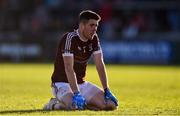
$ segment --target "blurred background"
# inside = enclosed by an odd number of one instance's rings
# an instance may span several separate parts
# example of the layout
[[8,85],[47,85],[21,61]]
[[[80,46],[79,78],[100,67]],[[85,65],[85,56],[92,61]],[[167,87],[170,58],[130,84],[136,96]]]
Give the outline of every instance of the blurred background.
[[105,0],[0,0],[0,62],[11,62],[15,63],[26,62],[40,62],[44,63],[48,62],[53,63],[57,46],[59,41],[59,37],[65,32],[70,31],[77,28],[79,11],[89,9],[99,13],[102,18],[98,31],[99,36],[104,54],[105,63],[118,64],[138,64],[179,65],[180,63],[180,0]]

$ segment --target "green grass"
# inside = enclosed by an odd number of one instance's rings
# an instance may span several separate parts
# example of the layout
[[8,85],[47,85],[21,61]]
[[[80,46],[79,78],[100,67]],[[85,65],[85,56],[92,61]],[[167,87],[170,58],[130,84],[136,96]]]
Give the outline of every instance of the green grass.
[[[49,99],[51,97],[50,78],[53,68],[53,64],[0,64],[0,115],[5,114],[11,115],[13,114],[17,115],[21,114],[26,115],[96,115],[147,115],[159,115],[157,114],[166,115],[180,115],[180,67],[171,66],[167,67],[163,66],[127,66],[111,65],[107,65],[107,70],[109,78],[109,84],[111,89],[118,99],[120,103],[120,105],[118,109],[114,111],[100,111],[98,112],[86,110],[84,111],[43,111],[41,110],[43,106]],[[101,86],[94,65],[89,65],[87,71],[87,80],[95,83]]]

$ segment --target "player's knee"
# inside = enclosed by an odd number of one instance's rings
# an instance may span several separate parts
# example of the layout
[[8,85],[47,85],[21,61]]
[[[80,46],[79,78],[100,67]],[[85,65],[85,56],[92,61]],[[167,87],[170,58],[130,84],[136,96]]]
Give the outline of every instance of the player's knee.
[[98,109],[100,110],[104,110],[106,107],[107,106],[103,103],[101,103],[97,105]]
[[117,109],[117,107],[113,102],[109,100],[106,102],[102,100],[98,100],[100,101],[96,101],[95,103],[91,103],[95,105],[94,106],[98,109],[95,110],[113,110]]
[[111,101],[109,99],[106,103],[104,102],[99,103],[98,106],[99,110],[113,110],[117,109],[117,106]]
[[106,102],[106,106],[105,110],[113,110],[117,109],[117,106],[114,104],[115,103],[109,100]]
[[93,107],[94,106],[96,109],[97,110],[104,110],[106,107],[106,105],[104,101],[103,100],[99,100],[91,103]]

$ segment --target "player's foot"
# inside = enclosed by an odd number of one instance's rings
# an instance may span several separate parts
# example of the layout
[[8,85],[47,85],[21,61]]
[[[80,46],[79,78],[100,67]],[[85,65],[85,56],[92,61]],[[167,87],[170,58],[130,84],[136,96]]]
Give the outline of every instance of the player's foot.
[[60,102],[55,98],[51,98],[47,104],[43,107],[43,110],[55,110],[54,106]]

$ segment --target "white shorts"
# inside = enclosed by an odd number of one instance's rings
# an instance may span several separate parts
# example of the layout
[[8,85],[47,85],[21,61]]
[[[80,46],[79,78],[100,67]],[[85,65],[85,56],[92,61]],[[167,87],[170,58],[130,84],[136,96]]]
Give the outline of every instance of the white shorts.
[[[81,94],[86,100],[86,102],[89,102],[93,96],[94,96],[101,91],[102,91],[99,87],[89,82],[85,82],[81,84],[78,84]],[[72,91],[70,87],[69,83],[59,82],[56,83],[55,82],[52,88],[52,91],[53,95],[61,101],[64,96],[68,93],[72,93]]]

